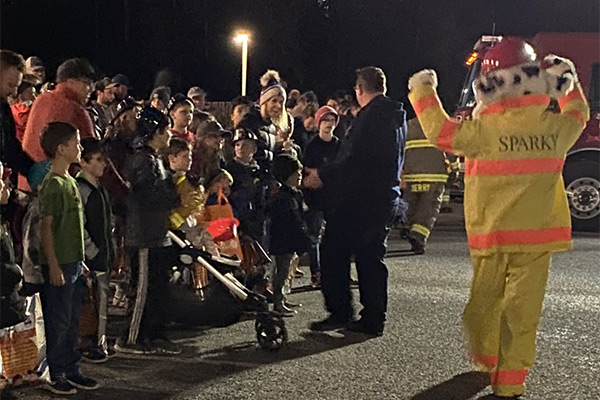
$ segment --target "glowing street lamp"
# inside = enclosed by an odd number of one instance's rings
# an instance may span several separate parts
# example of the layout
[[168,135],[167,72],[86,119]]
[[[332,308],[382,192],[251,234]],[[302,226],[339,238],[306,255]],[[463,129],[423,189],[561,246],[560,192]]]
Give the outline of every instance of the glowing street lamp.
[[234,41],[242,44],[242,74],[241,93],[242,97],[246,95],[246,86],[247,72],[247,68],[248,48],[249,34],[244,32],[240,32],[235,36]]

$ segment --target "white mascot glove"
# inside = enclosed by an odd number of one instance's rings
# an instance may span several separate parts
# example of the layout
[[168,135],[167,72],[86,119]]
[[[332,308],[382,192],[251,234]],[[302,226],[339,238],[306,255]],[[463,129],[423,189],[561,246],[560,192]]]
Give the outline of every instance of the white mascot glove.
[[408,83],[408,87],[409,91],[411,91],[419,86],[430,85],[435,89],[437,88],[438,81],[436,72],[431,69],[424,69],[412,75],[409,79]]
[[561,97],[573,89],[574,84],[579,82],[574,63],[571,60],[551,54],[544,58],[542,65],[546,73],[550,75],[550,93],[554,97]]

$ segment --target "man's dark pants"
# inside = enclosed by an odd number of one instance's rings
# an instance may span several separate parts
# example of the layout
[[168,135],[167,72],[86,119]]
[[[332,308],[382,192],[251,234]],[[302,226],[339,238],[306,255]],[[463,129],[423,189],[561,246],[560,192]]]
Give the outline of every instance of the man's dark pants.
[[350,321],[353,317],[353,311],[350,287],[350,266],[353,255],[356,263],[359,283],[360,301],[363,307],[360,313],[363,322],[367,327],[379,330],[383,328],[386,319],[387,299],[388,270],[383,260],[386,252],[386,244],[389,227],[392,218],[385,220],[380,218],[381,222],[371,221],[367,224],[362,226],[355,224],[348,217],[332,215],[326,217],[327,224],[321,247],[321,283],[326,307],[333,318],[343,321]]
[[64,286],[55,286],[49,283],[48,266],[43,267],[45,278],[43,297],[43,309],[47,349],[47,358],[50,371],[51,379],[56,380],[60,375],[69,377],[79,373],[79,364],[81,357],[76,348],[79,335],[80,316],[83,303],[84,283],[81,262],[61,265],[65,282]]

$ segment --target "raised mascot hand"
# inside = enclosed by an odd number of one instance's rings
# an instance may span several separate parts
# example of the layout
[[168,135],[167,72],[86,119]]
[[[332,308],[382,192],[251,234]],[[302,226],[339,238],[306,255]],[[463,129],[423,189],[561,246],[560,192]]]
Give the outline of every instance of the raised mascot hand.
[[551,76],[550,85],[551,95],[553,94],[558,98],[572,90],[574,86],[579,80],[576,71],[574,63],[568,59],[551,54],[543,58],[542,68]]
[[431,69],[424,69],[412,75],[409,79],[408,84],[408,88],[410,92],[419,86],[430,85],[435,89],[437,88],[438,81],[436,72]]

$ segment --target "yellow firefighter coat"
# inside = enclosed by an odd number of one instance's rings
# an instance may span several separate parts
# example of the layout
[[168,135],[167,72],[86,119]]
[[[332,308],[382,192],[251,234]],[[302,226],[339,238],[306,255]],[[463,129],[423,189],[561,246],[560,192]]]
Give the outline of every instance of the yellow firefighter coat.
[[572,247],[570,216],[563,180],[561,175],[567,151],[579,137],[589,117],[589,108],[579,84],[559,100],[560,114],[547,110],[550,100],[550,96],[535,94],[503,100],[490,104],[477,119],[461,121],[451,118],[444,112],[435,89],[428,83],[412,89],[409,97],[427,138],[442,150],[465,157],[465,212],[466,226],[472,255],[484,255],[499,252],[537,252],[566,250]]

